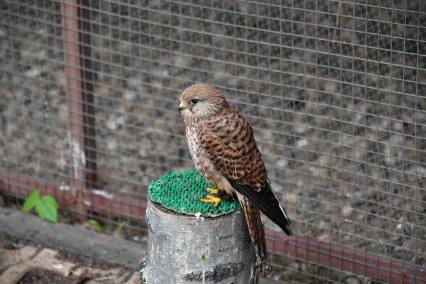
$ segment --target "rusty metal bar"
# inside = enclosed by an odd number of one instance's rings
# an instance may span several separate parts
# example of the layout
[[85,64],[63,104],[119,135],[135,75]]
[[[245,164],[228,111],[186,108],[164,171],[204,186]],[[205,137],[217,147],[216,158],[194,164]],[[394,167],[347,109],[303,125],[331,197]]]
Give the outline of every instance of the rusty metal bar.
[[312,238],[300,236],[290,237],[286,237],[280,232],[269,230],[266,232],[267,244],[271,251],[322,266],[329,267],[388,283],[424,283],[426,280],[426,268],[424,267],[408,264],[396,259],[392,259],[370,253],[360,249],[350,248],[333,243],[322,242]]
[[97,155],[96,148],[95,112],[94,89],[95,74],[93,71],[93,66],[91,58],[92,54],[91,47],[91,24],[90,0],[80,0],[81,3],[79,19],[81,33],[80,34],[81,69],[83,104],[83,111],[84,131],[86,163],[86,184],[88,188],[98,188],[97,164],[96,159]]
[[62,13],[67,84],[68,107],[70,156],[72,172],[70,185],[75,191],[77,197],[76,202],[77,208],[84,210],[81,198],[86,190],[97,186],[96,146],[93,86],[94,75],[91,69],[90,54],[90,38],[89,33],[83,32],[79,32],[90,28],[89,22],[80,20],[90,15],[89,10],[83,8],[85,4],[87,8],[87,1],[73,0],[65,0],[62,4]]
[[[423,283],[426,279],[426,271],[424,267],[408,264],[396,259],[392,259],[366,252],[360,249],[352,248],[333,243],[329,243],[302,236],[287,237],[281,232],[266,230],[267,246],[271,252],[319,265],[332,268],[367,277],[388,283]],[[139,196],[131,196],[123,194],[108,193],[95,191],[84,192],[82,199],[86,212],[128,219],[138,223],[145,222],[145,213],[147,204],[146,199]],[[58,199],[61,206],[65,208],[74,204],[75,198],[68,189],[53,183],[46,183],[43,179],[39,181],[28,177],[6,172],[0,170],[0,188],[7,194],[25,198],[33,188],[39,188],[42,192],[53,195]]]
[[84,147],[85,143],[84,138],[84,128],[83,107],[84,101],[83,99],[81,71],[79,36],[79,32],[77,32],[79,26],[77,1],[69,0],[65,0],[62,5],[63,19],[64,38],[65,60],[67,64],[66,69],[68,104],[68,111],[70,139],[72,169],[73,169],[71,185],[77,190],[81,190],[85,189],[84,169],[85,160]]
[[[119,218],[127,218],[139,224],[145,221],[145,213],[147,204],[146,199],[139,197],[116,193],[109,193],[99,190],[93,190],[91,191],[85,191],[79,196],[83,210],[86,214],[97,214],[103,216],[113,216]],[[0,193],[2,190],[4,194],[11,195],[15,197],[23,199],[31,193],[36,188],[41,190],[42,194],[49,194],[55,196],[61,208],[70,210],[76,204],[77,198],[69,186],[50,182],[46,182],[46,180],[33,178],[23,175],[16,174],[0,170]]]

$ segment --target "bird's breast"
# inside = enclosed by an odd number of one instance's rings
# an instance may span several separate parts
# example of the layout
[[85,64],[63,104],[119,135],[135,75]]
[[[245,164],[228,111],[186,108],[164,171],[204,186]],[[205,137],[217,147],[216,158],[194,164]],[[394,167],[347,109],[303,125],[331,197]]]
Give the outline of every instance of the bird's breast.
[[211,181],[215,175],[218,175],[212,162],[209,158],[205,150],[200,143],[197,135],[197,131],[195,127],[188,126],[186,129],[186,135],[189,151],[194,162],[195,167],[207,180]]
[[200,146],[195,127],[191,125],[189,125],[186,129],[186,134],[187,142],[189,150],[191,156],[194,161],[196,167],[198,166],[201,153],[201,151]]

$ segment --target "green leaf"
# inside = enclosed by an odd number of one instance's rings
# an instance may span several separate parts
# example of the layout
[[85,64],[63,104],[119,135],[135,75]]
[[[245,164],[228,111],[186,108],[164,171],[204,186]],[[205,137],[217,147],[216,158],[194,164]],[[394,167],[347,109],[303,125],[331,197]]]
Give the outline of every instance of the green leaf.
[[121,232],[121,231],[126,224],[127,226],[127,222],[124,221],[120,222],[117,226],[116,231]]
[[36,211],[39,217],[45,220],[49,221],[53,223],[57,223],[58,221],[58,215],[57,213],[58,209],[58,205],[54,197],[49,195],[46,195],[41,199],[39,203],[36,204]]
[[37,204],[41,202],[40,194],[39,190],[34,190],[26,199],[23,205],[22,209],[24,213],[28,213],[32,209],[37,206]]
[[94,225],[95,231],[99,232],[103,231],[101,230],[103,229],[101,224],[97,221],[93,219],[91,219],[88,221],[89,225],[90,223],[93,227]]
[[59,208],[59,206],[57,202],[56,201],[55,197],[50,195],[44,195],[42,199],[43,200],[45,200],[42,202],[46,202],[50,204],[57,209]]

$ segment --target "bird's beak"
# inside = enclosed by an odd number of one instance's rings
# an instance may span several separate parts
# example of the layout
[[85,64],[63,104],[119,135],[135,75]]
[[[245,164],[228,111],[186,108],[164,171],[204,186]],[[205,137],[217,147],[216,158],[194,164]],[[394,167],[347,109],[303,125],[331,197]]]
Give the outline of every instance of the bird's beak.
[[181,113],[186,107],[187,106],[183,103],[185,102],[181,102],[179,106],[179,113]]

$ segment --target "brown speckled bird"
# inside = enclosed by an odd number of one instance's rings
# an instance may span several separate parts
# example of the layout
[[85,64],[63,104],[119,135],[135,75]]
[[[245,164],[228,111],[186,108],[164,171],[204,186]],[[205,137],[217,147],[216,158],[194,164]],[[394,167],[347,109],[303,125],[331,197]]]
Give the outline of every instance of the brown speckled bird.
[[218,204],[221,200],[218,196],[233,198],[237,197],[242,207],[248,227],[250,236],[256,250],[258,261],[259,270],[265,274],[266,266],[263,262],[267,256],[267,252],[263,225],[261,219],[259,210],[261,211],[289,235],[291,235],[290,220],[285,210],[276,196],[272,191],[264,164],[254,138],[252,129],[245,118],[228,104],[223,95],[213,86],[206,84],[196,84],[189,87],[181,94],[180,99],[179,111],[183,116],[186,128],[186,135],[188,146],[196,168],[206,179],[209,183],[216,185],[215,189],[207,189],[211,194],[201,201]]

